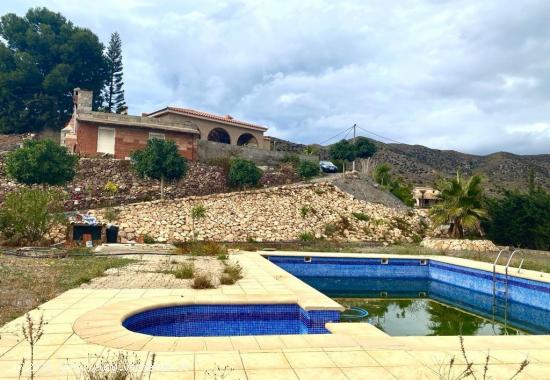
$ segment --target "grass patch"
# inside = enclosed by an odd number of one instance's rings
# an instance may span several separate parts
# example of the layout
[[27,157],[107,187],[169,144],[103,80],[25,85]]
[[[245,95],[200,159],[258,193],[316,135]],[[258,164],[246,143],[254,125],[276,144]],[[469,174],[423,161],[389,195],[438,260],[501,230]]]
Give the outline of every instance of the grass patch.
[[370,219],[370,217],[368,215],[361,212],[352,212],[352,216],[356,218],[357,220],[362,221],[369,221]]
[[106,269],[123,267],[134,260],[114,257],[97,257],[79,253],[65,258],[51,259],[21,258],[0,254],[0,326],[62,293],[67,290],[77,287],[84,283],[90,282],[93,278],[102,276]]
[[315,236],[312,232],[304,231],[299,234],[298,237],[299,240],[302,241],[306,242],[315,240]]
[[205,274],[196,274],[193,280],[192,287],[192,288],[197,289],[210,289],[214,288],[214,284],[213,284],[210,276]]
[[227,246],[213,241],[197,241],[193,242],[180,242],[175,244],[178,249],[178,252],[182,254],[187,254],[197,256],[213,256],[228,255]]
[[194,274],[194,265],[191,263],[184,263],[180,265],[177,268],[171,272],[176,278],[181,279],[189,279],[193,278]]

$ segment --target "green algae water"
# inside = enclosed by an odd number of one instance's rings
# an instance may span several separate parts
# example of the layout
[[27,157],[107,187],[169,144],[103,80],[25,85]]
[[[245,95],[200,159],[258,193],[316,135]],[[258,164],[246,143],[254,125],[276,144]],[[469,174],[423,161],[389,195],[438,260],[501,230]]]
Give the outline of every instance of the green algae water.
[[509,326],[505,327],[503,323],[496,321],[429,299],[381,299],[359,298],[333,298],[343,306],[367,310],[368,316],[360,318],[357,311],[351,310],[342,313],[341,318],[342,322],[370,323],[391,336],[443,336],[466,335],[507,335],[526,334],[523,331]]

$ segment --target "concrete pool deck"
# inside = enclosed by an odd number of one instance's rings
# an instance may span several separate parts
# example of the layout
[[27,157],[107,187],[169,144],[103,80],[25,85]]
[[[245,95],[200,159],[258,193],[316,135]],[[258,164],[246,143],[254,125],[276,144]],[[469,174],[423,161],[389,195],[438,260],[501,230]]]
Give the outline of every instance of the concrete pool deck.
[[[129,353],[131,359],[135,356],[144,364],[155,352],[156,358],[151,379],[205,379],[212,378],[239,379],[440,379],[439,373],[452,357],[456,357],[455,374],[465,369],[458,337],[391,337],[368,324],[330,324],[326,326],[333,334],[317,335],[287,335],[187,338],[154,337],[131,332],[121,327],[122,320],[137,311],[167,304],[191,304],[296,303],[305,309],[339,310],[341,306],[256,253],[244,253],[232,256],[243,268],[246,277],[234,285],[207,290],[177,289],[72,289],[45,303],[29,313],[35,320],[42,314],[46,322],[43,336],[35,347],[36,378],[78,378],[82,364],[89,365],[100,357],[113,356],[120,352]],[[482,371],[488,348],[491,358],[488,374],[495,379],[506,379],[512,376],[522,361],[527,358],[531,362],[516,379],[550,379],[550,336],[528,336],[487,336],[465,337],[466,350],[476,369]],[[29,345],[18,337],[24,318],[20,317],[0,328],[0,379],[19,378],[21,358],[29,358]],[[271,255],[410,258],[428,259],[492,271],[492,264],[441,256],[406,256],[367,254],[280,252],[260,252]],[[522,271],[518,276],[512,268],[512,275],[550,283],[550,275],[531,271]]]

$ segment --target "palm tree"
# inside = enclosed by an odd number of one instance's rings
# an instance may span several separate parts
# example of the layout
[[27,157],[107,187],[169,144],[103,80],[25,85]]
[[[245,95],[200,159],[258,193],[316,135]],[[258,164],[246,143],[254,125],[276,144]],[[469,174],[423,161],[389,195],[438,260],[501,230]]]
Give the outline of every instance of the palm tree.
[[480,219],[486,219],[488,214],[482,205],[483,201],[483,197],[482,176],[475,175],[466,180],[460,174],[457,170],[456,178],[450,180],[440,179],[435,186],[440,191],[439,202],[430,209],[430,216],[435,225],[439,225],[450,223],[448,232],[451,237],[456,238],[463,238],[465,229],[476,229],[481,235],[483,234],[480,224]]

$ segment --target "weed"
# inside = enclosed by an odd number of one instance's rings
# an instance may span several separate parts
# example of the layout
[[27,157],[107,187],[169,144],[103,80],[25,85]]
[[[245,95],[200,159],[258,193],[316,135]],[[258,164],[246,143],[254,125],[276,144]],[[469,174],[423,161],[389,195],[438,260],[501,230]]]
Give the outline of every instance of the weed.
[[229,263],[225,265],[224,272],[226,274],[232,278],[236,281],[242,278],[242,267],[238,264]]
[[308,242],[306,241],[311,241],[315,240],[315,236],[312,232],[304,231],[305,232],[301,232],[298,236],[298,239],[301,241]]
[[[30,349],[30,353],[29,362],[30,370],[29,374],[31,380],[34,379],[35,372],[34,365],[34,353],[35,347],[38,341],[42,338],[44,331],[44,326],[45,324],[44,319],[42,314],[38,320],[39,321],[34,321],[28,312],[25,316],[25,321],[21,329],[22,334],[24,339],[29,345]],[[20,365],[20,375],[21,375],[26,362],[24,357]]]
[[324,227],[324,235],[331,237],[335,234],[337,230],[336,226],[332,223],[326,223]]
[[352,212],[352,214],[357,220],[362,221],[369,221],[370,219],[370,217],[368,215],[361,212]]
[[143,242],[146,244],[152,244],[156,243],[155,239],[149,235],[147,234],[146,233],[143,237]]
[[118,219],[119,215],[119,210],[115,208],[111,207],[106,207],[103,212],[103,216],[107,221],[112,222],[116,221]]
[[214,288],[214,284],[213,284],[210,276],[205,274],[197,274],[199,275],[195,275],[194,280],[193,278],[192,288],[197,289],[210,289]]
[[223,380],[230,376],[233,371],[233,369],[228,366],[226,366],[222,368],[218,366],[217,365],[217,369],[209,370],[205,371],[204,376],[205,374],[205,379],[212,380]]
[[[463,336],[459,336],[461,354],[465,364],[465,366],[457,367],[458,373],[454,370],[456,364],[456,360],[454,356],[450,359],[448,364],[440,366],[439,371],[439,379],[444,380],[460,380],[471,377],[475,380],[487,380],[492,378],[487,376],[489,371],[490,359],[491,358],[489,352],[487,352],[482,369],[482,373],[477,375],[474,369],[474,362],[469,359],[465,348]],[[520,364],[518,368],[507,380],[511,380],[515,378],[526,368],[529,362],[526,358]]]
[[223,261],[227,260],[229,256],[227,254],[223,253],[221,255],[220,253],[217,257],[218,260]]
[[301,207],[300,210],[301,217],[305,219],[309,212],[310,212],[311,208],[310,206],[306,205],[305,205]]
[[189,254],[197,256],[212,256],[227,255],[227,248],[225,245],[212,241],[207,241],[199,242],[196,241],[192,242],[183,242],[175,243],[181,253],[185,254]]
[[183,263],[177,268],[172,272],[176,278],[181,279],[189,279],[193,278],[194,274],[194,265],[191,263]]
[[147,371],[147,363],[145,363],[141,369],[141,362],[135,353],[132,360],[130,360],[129,355],[123,352],[119,352],[114,358],[108,356],[104,357],[99,360],[92,360],[93,364],[87,365],[81,365],[81,376],[78,377],[87,380],[139,380],[150,379],[153,368],[155,364],[156,356],[155,352],[151,356],[151,362]]
[[235,284],[236,280],[227,274],[222,274],[220,278],[220,284],[225,285],[231,285]]

